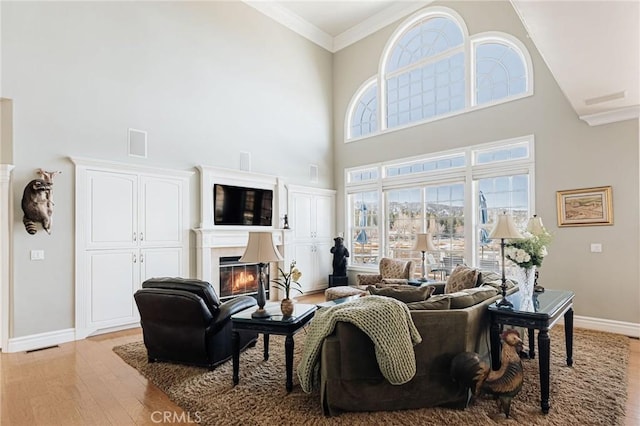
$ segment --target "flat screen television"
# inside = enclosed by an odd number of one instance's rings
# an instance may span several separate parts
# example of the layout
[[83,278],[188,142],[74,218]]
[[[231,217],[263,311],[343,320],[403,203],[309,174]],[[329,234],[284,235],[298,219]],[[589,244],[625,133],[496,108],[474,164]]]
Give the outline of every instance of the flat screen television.
[[273,199],[273,190],[266,189],[242,187],[229,185],[218,184],[214,184],[214,225],[221,225],[262,226],[272,226]]

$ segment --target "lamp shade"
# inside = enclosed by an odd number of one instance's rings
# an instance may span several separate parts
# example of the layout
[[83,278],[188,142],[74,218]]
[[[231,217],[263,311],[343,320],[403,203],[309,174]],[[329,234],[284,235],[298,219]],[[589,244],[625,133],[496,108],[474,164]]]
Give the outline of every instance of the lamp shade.
[[413,250],[420,251],[435,251],[438,249],[433,245],[432,237],[431,233],[418,233],[416,239],[415,244]]
[[547,232],[542,222],[541,218],[536,215],[533,215],[533,217],[529,219],[527,226],[527,231],[531,233],[533,235],[539,236],[540,235],[546,234]]
[[496,223],[489,236],[492,240],[494,238],[509,239],[519,239],[524,238],[517,229],[515,224],[511,215],[505,214],[499,214],[497,218],[498,219]]
[[245,252],[241,258],[240,261],[248,263],[264,263],[275,262],[283,260],[273,241],[273,236],[271,232],[250,232]]

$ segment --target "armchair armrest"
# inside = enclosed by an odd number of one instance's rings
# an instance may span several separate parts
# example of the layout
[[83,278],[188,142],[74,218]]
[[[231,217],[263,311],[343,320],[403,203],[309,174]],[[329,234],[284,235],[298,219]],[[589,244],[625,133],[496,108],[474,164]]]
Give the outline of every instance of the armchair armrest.
[[363,286],[374,285],[374,286],[382,281],[382,275],[378,274],[357,274],[356,277],[356,284],[359,286]]
[[232,315],[246,309],[257,305],[256,299],[250,296],[240,296],[230,300],[220,305],[219,309],[211,326],[214,330],[214,332],[223,327]]

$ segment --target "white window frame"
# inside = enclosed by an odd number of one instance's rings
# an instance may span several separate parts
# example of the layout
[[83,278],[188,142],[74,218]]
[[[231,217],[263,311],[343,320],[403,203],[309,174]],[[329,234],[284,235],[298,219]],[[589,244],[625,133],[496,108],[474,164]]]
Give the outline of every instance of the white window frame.
[[[497,31],[488,31],[470,36],[464,19],[454,10],[446,7],[432,6],[415,13],[408,18],[396,29],[387,42],[381,55],[378,67],[378,73],[368,79],[360,86],[351,99],[347,108],[344,123],[344,143],[349,143],[400,130],[440,120],[532,96],[534,92],[533,66],[530,54],[524,43],[511,34]],[[387,125],[386,82],[387,77],[414,67],[420,66],[444,55],[448,56],[464,50],[465,84],[465,97],[464,108],[444,114],[437,115],[424,119],[389,128]],[[526,89],[523,93],[498,99],[478,105],[476,101],[475,86],[475,46],[480,43],[493,42],[507,45],[512,48],[520,55],[526,70]],[[399,70],[395,70],[391,74],[386,72],[387,62],[398,40],[404,35],[407,30],[420,21],[436,17],[442,17],[452,20],[458,24],[464,39],[463,45],[432,57],[424,59]],[[352,139],[351,135],[352,114],[363,93],[377,82],[377,110],[378,130]]]
[[[476,181],[479,179],[520,174],[527,174],[529,178],[529,217],[535,210],[535,142],[533,134],[519,137],[471,146],[464,148],[439,152],[428,155],[399,159],[344,169],[345,192],[344,197],[344,219],[346,234],[350,235],[353,227],[349,201],[349,196],[354,193],[366,191],[377,191],[379,204],[378,231],[380,238],[379,252],[381,257],[388,254],[387,218],[385,190],[411,188],[417,185],[425,186],[464,182],[465,188],[465,204],[464,208],[465,226],[465,250],[464,255],[468,263],[475,263],[477,258],[477,213],[478,206]],[[466,166],[390,177],[383,176],[385,168],[417,161],[449,157],[462,153],[466,156]],[[507,148],[522,143],[528,143],[528,157],[519,159],[500,161],[484,164],[474,164],[475,152],[483,150],[503,147]],[[378,168],[378,179],[365,182],[348,182],[349,172],[373,168]],[[350,264],[349,269],[356,271],[370,271],[378,265]],[[351,238],[345,238],[345,244],[349,250],[353,250]]]

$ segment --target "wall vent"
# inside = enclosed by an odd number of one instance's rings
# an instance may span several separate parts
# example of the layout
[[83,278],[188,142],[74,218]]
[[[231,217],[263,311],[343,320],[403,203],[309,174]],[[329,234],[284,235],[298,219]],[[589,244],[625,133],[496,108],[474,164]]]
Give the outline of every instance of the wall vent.
[[145,131],[129,128],[128,131],[128,155],[136,157],[147,158],[147,132]]
[[309,173],[310,181],[313,183],[318,183],[318,166],[316,165],[311,164],[309,167]]
[[250,172],[251,170],[251,153],[247,152],[240,152],[240,170]]

